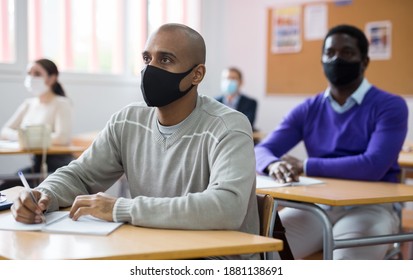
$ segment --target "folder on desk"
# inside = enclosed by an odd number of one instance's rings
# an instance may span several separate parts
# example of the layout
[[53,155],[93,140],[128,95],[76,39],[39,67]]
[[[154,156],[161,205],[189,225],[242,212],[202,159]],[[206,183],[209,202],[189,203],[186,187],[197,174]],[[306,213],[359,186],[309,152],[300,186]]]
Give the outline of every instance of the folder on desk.
[[299,177],[299,182],[285,183],[278,183],[276,180],[269,176],[257,175],[257,179],[256,188],[273,188],[277,187],[296,186],[305,186],[319,184],[325,183],[323,181],[313,178],[302,176]]
[[72,233],[77,234],[100,235],[107,235],[122,225],[123,223],[109,222],[90,216],[82,216],[77,221],[73,221],[69,216],[69,211],[57,211],[45,214],[46,219],[46,223],[38,224],[26,224],[15,221],[15,220],[11,213],[0,216],[0,230],[29,231],[40,231],[54,233]]
[[13,203],[13,202],[6,199],[7,200],[1,201],[0,199],[0,210],[3,210],[10,209],[10,208]]

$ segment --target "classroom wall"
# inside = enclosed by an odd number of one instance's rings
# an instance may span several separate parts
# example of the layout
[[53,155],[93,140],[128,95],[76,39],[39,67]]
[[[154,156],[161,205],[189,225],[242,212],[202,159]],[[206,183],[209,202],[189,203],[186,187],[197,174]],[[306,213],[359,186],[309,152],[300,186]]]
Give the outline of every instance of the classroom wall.
[[[214,92],[218,92],[219,88],[219,76],[220,70],[228,65],[234,65],[238,66],[243,70],[245,78],[244,91],[257,99],[259,103],[257,119],[257,127],[265,133],[269,132],[281,121],[283,116],[297,104],[310,96],[309,94],[266,95],[266,55],[267,33],[267,9],[288,3],[319,2],[321,1],[279,0],[209,0],[207,5],[214,5],[218,2],[221,3],[222,11],[218,12],[216,17],[209,16],[209,20],[218,21],[222,28],[216,28],[213,35],[206,39],[213,41],[213,36],[218,37],[222,43],[219,49],[211,49],[211,45],[208,51],[213,54],[220,52],[218,65],[208,65],[208,71],[210,76],[212,71],[216,83],[209,82],[210,89]],[[413,109],[413,95],[404,96],[408,104],[411,113]],[[303,157],[305,154],[302,147],[296,150],[296,154]],[[413,130],[410,129],[406,138],[413,141]],[[409,115],[409,128],[413,123],[413,114]],[[314,66],[319,68],[314,71],[321,71],[321,65],[319,64]],[[209,62],[213,57],[209,56]],[[320,87],[320,92],[324,89]],[[413,72],[411,76],[413,79]]]
[[[62,73],[61,81],[68,96],[72,99],[74,108],[74,121],[73,134],[102,129],[112,114],[133,101],[142,100],[137,77],[135,84],[131,82],[122,84],[105,82],[106,81],[92,82],[74,80],[66,77]],[[30,97],[23,85],[24,73],[19,77],[4,77],[0,76],[0,124],[3,125],[25,98]],[[21,155],[17,156],[0,156],[0,174],[9,174],[14,172],[21,167],[30,165],[30,157],[26,155]]]
[[[266,79],[266,58],[267,8],[282,4],[285,0],[210,0],[202,2],[201,28],[207,47],[207,73],[205,79],[199,89],[200,93],[212,96],[219,95],[221,70],[227,66],[232,65],[240,67],[244,73],[245,79],[243,88],[245,92],[258,100],[259,104],[256,125],[262,132],[268,133],[280,122],[283,116],[297,104],[310,96],[301,94],[293,95],[275,95],[267,96],[265,91]],[[130,81],[123,83],[113,83],[109,81],[89,81],[73,79],[63,74],[61,80],[69,96],[73,99],[75,113],[74,122],[74,133],[78,133],[101,129],[112,114],[131,102],[142,99],[139,86],[139,77],[136,77],[136,82]],[[24,68],[20,76],[6,77],[0,73],[0,125],[4,123],[28,94],[23,87]],[[14,157],[2,156],[0,160],[0,174],[9,173],[15,171],[24,164],[29,164],[29,158],[25,156]],[[301,145],[293,151],[296,156],[304,157],[305,153]],[[413,108],[413,97],[405,97],[411,111]],[[408,139],[413,141],[413,131],[409,130]],[[300,3],[300,0],[288,0],[289,3]],[[413,124],[412,113],[409,118],[409,125]]]

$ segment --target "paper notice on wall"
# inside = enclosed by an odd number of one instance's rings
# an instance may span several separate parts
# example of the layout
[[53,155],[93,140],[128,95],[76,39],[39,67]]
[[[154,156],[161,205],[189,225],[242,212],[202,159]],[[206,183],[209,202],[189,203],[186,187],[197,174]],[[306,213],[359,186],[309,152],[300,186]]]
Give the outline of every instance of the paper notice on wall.
[[388,60],[391,58],[392,32],[392,25],[390,21],[381,21],[379,22],[370,22],[366,24],[365,31],[367,37],[369,41],[369,56],[371,60]]
[[322,40],[327,33],[328,17],[328,9],[326,4],[315,4],[311,5],[306,5],[304,12],[304,36],[305,40]]
[[300,25],[301,11],[301,6],[292,6],[294,7],[278,8],[274,9],[272,14],[271,35],[272,33],[271,44],[271,49],[273,53],[290,53],[299,52],[302,46],[301,37],[301,29]]

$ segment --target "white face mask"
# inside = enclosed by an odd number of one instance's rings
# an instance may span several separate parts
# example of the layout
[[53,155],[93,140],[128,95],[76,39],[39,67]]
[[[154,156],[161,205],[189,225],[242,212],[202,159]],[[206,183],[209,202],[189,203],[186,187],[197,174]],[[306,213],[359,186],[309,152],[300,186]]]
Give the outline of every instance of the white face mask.
[[33,77],[29,75],[25,78],[24,84],[26,88],[29,92],[35,96],[39,96],[45,93],[49,90],[48,86],[46,86],[45,81],[43,78],[39,77]]
[[238,83],[236,80],[230,79],[222,79],[221,82],[221,92],[225,95],[231,95],[237,92],[238,87]]

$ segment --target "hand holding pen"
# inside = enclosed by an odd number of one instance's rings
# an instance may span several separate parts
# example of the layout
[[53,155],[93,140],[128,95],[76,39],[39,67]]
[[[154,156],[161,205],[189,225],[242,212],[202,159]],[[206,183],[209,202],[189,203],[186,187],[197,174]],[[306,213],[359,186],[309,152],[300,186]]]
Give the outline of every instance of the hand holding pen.
[[22,191],[19,196],[14,202],[11,208],[12,213],[16,220],[23,223],[41,223],[45,222],[45,217],[43,213],[47,209],[48,200],[47,196],[38,191],[31,189],[29,185],[22,172],[19,172],[18,174],[25,188],[25,191]]

